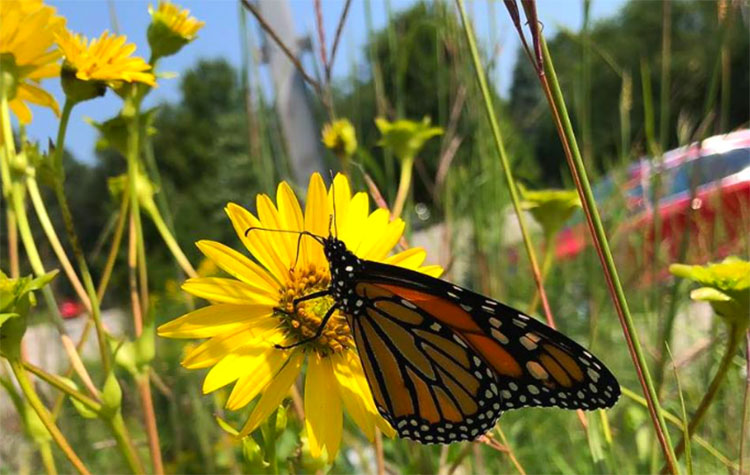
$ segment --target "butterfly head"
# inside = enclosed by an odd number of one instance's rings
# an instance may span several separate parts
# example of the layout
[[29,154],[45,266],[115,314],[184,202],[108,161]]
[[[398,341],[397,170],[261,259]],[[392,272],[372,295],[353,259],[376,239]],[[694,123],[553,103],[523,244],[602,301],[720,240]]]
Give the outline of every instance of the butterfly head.
[[354,293],[354,286],[356,275],[359,271],[362,265],[362,261],[358,258],[346,247],[345,243],[334,236],[330,235],[323,242],[325,256],[329,264],[331,279],[331,292],[333,296],[340,304],[343,310],[348,311],[355,310],[352,306],[357,302],[349,299]]

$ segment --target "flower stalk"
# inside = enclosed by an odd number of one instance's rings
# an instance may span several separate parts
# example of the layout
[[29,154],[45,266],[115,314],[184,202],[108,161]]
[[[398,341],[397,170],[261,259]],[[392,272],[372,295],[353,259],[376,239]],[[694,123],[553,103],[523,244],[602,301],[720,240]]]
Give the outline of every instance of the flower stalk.
[[[589,227],[605,276],[610,294],[622,326],[624,335],[646,399],[653,424],[671,473],[677,473],[676,460],[655,388],[651,378],[619,277],[595,201],[577,143],[549,51],[543,36],[539,33],[538,37],[541,45],[544,68],[539,77],[553,114],[572,175],[582,203]],[[537,29],[538,25],[531,27]]]
[[485,110],[491,127],[496,150],[501,163],[510,194],[514,210],[516,215],[526,251],[548,325],[555,329],[554,319],[549,305],[535,251],[526,223],[525,216],[522,209],[518,190],[512,173],[492,101],[489,89],[479,55],[473,30],[465,8],[463,0],[456,0],[459,8],[465,35],[471,54],[476,76],[484,102]]
[[47,408],[44,406],[30,381],[24,369],[23,365],[19,359],[10,359],[9,363],[23,393],[29,403],[39,417],[41,421],[52,437],[52,438],[78,472],[82,474],[88,474],[90,473],[86,467],[67,441],[54,422]]
[[97,334],[100,355],[104,371],[108,372],[110,368],[110,356],[103,324],[101,320],[101,311],[100,304],[89,268],[84,255],[73,221],[72,213],[66,196],[64,192],[64,178],[63,159],[64,143],[70,114],[76,102],[68,98],[63,106],[54,153],[53,164],[55,171],[54,189],[57,200],[60,207],[64,223],[72,249],[80,270],[85,288],[91,305],[91,316],[94,322]]

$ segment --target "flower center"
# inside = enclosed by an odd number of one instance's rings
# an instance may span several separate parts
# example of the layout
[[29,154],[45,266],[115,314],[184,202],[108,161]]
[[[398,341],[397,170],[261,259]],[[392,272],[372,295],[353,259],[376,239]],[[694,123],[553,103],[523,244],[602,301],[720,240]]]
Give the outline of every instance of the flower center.
[[[325,315],[334,303],[333,297],[328,296],[301,302],[294,307],[294,300],[310,294],[328,289],[330,282],[329,269],[311,264],[307,266],[301,266],[290,271],[290,282],[281,289],[280,310],[274,314],[281,319],[288,337],[287,342],[293,343],[314,337],[320,326]],[[337,352],[342,352],[355,346],[347,320],[339,311],[335,311],[318,338],[305,344],[305,349],[315,351],[322,356],[328,356]]]

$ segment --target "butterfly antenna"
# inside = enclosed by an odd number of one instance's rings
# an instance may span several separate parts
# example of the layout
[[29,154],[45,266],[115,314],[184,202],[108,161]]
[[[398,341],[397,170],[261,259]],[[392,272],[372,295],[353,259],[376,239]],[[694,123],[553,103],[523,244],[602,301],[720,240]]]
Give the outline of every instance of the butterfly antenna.
[[253,231],[262,231],[271,232],[286,233],[297,234],[301,237],[306,235],[312,238],[322,245],[324,244],[326,238],[322,236],[312,233],[308,231],[302,231],[286,230],[266,228],[261,227],[251,226],[246,229],[244,233],[245,237],[248,237],[249,233]]

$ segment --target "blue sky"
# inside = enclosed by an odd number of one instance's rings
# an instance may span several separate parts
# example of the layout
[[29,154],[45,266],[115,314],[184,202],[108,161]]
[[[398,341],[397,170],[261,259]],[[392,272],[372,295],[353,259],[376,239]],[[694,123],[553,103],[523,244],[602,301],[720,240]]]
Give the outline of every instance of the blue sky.
[[[202,58],[223,57],[238,67],[241,60],[239,29],[238,2],[233,0],[181,0],[179,4],[191,10],[194,16],[206,22],[197,40],[186,47],[179,53],[160,62],[158,69],[179,74],[188,69]],[[46,0],[68,19],[68,28],[89,37],[98,35],[105,29],[113,30],[111,6],[115,12],[118,29],[137,45],[137,54],[147,57],[149,52],[145,33],[150,19],[147,9],[149,2],[138,0]],[[494,79],[504,95],[511,81],[518,41],[502,2],[490,0],[469,0],[467,6],[480,39],[487,46],[492,36],[499,43],[500,51],[497,74]],[[99,121],[112,117],[120,108],[120,99],[110,92],[103,98],[82,103],[74,108],[65,145],[78,159],[88,163],[94,163],[96,134],[92,126],[82,120],[86,117]],[[367,35],[363,0],[354,0],[351,8],[334,68],[334,78],[348,74],[351,57],[361,64],[365,60],[361,51]],[[544,0],[539,3],[539,16],[548,34],[554,32],[559,25],[573,30],[580,28],[582,17],[582,2],[578,0]],[[308,35],[317,42],[313,0],[290,0],[298,36]],[[56,135],[57,119],[49,109],[34,107],[34,121],[28,128],[28,136],[46,145],[48,139]],[[146,106],[154,105],[164,101],[179,101],[179,78],[159,80],[159,87],[148,96]],[[329,50],[344,0],[322,0],[322,11]],[[625,0],[593,0],[591,13],[594,20],[614,15]],[[387,17],[386,4],[383,0],[371,0],[374,28],[382,28],[386,23]],[[49,80],[43,85],[61,102],[65,98],[57,81]],[[391,8],[396,12],[413,4],[415,0],[391,0]],[[258,25],[250,18],[249,25],[255,31]],[[494,22],[496,30],[491,36],[489,30]]]

